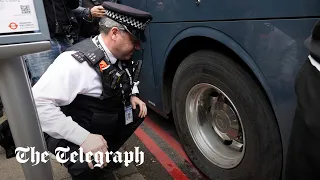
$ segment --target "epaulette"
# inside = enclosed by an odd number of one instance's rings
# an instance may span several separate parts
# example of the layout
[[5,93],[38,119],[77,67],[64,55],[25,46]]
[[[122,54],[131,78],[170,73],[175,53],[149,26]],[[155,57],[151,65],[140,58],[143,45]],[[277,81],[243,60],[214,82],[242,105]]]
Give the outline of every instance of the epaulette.
[[76,59],[76,60],[82,63],[82,62],[86,61],[92,66],[94,66],[102,60],[104,56],[104,52],[98,48],[95,49],[95,50],[87,52],[78,51],[71,55]]
[[86,61],[86,57],[85,56],[81,51],[78,51],[70,55],[73,57],[78,61],[81,63],[85,61]]
[[103,59],[105,55],[103,51],[101,49],[97,48],[91,52],[84,53],[86,54],[85,55],[89,61],[87,62],[89,63],[93,66],[94,66],[98,63]]

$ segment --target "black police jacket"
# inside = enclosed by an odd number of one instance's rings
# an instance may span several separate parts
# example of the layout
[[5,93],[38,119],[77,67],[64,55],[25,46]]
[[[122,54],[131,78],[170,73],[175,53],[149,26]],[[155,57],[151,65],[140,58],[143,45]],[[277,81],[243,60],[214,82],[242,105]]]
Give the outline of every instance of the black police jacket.
[[[123,99],[123,95],[120,89],[117,89],[117,93],[112,96],[104,97],[102,93],[101,98],[97,98],[84,95],[78,95],[73,102],[69,105],[65,106],[61,108],[64,113],[68,116],[71,116],[75,122],[92,133],[96,133],[105,136],[111,135],[119,124],[125,124],[125,117]],[[86,61],[95,69],[98,74],[102,74],[99,67],[99,61],[105,58],[104,54],[93,42],[91,38],[88,38],[74,45],[65,51],[73,51],[82,52],[82,56],[74,56],[76,60],[82,63]],[[130,103],[130,97],[131,96],[127,95],[126,101]],[[111,89],[105,89],[104,87],[103,92],[109,91]],[[130,72],[134,72],[130,66]],[[96,56],[92,56],[93,53]],[[100,79],[103,81],[103,78]]]

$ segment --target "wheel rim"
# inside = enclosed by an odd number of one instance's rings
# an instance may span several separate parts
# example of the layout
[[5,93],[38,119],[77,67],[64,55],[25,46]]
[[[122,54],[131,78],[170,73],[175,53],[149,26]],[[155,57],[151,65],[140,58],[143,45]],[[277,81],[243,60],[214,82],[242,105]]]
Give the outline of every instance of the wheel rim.
[[217,166],[227,169],[236,167],[241,161],[244,155],[245,149],[245,134],[240,117],[236,108],[227,95],[218,88],[210,84],[202,83],[193,87],[189,92],[186,101],[186,115],[187,123],[193,139],[198,148],[207,159]]

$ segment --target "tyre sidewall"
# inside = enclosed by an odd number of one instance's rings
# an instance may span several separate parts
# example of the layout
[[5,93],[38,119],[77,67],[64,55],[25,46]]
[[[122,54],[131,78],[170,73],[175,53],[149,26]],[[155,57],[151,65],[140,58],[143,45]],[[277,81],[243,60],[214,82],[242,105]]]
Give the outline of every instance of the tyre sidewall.
[[[274,119],[265,112],[265,108],[259,97],[258,93],[254,91],[255,86],[236,66],[232,67],[232,60],[220,54],[212,52],[199,52],[188,57],[181,65],[175,76],[173,92],[173,99],[174,105],[173,109],[176,126],[187,153],[191,159],[199,169],[212,179],[223,179],[246,180],[259,178],[261,180],[277,174],[274,170],[275,166],[279,166],[280,156],[276,157],[274,151],[279,151],[280,148],[275,147],[273,135],[267,135],[274,132],[274,122],[268,122]],[[236,167],[232,169],[223,169],[213,164],[204,157],[194,142],[186,122],[186,100],[189,90],[194,86],[201,83],[207,83],[216,86],[226,94],[234,104],[241,118],[245,133],[245,142],[246,140],[245,154],[240,164]]]

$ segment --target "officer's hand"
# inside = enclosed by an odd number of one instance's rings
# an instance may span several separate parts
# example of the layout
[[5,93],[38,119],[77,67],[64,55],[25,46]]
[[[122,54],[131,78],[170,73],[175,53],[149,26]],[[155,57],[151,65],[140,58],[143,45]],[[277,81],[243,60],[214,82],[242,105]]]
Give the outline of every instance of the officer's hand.
[[102,17],[105,13],[106,12],[104,8],[102,7],[104,6],[96,6],[92,7],[90,11],[92,16],[93,17],[98,18]]
[[[106,140],[100,135],[93,134],[89,134],[85,141],[79,146],[83,148],[84,153],[92,152],[94,156],[94,154],[99,151],[104,155],[109,154],[105,152],[109,151],[108,150],[108,146]],[[106,159],[107,158],[103,157],[104,161],[103,167],[102,165],[101,168],[105,167],[107,164]],[[92,162],[88,162],[90,169],[93,169],[94,167]],[[93,158],[92,161],[94,160]],[[97,163],[99,163],[98,161]]]
[[139,105],[140,109],[139,116],[140,118],[144,118],[147,114],[147,109],[146,104],[137,97],[136,96],[132,96],[131,99],[132,108],[135,109],[136,109],[136,105]]

